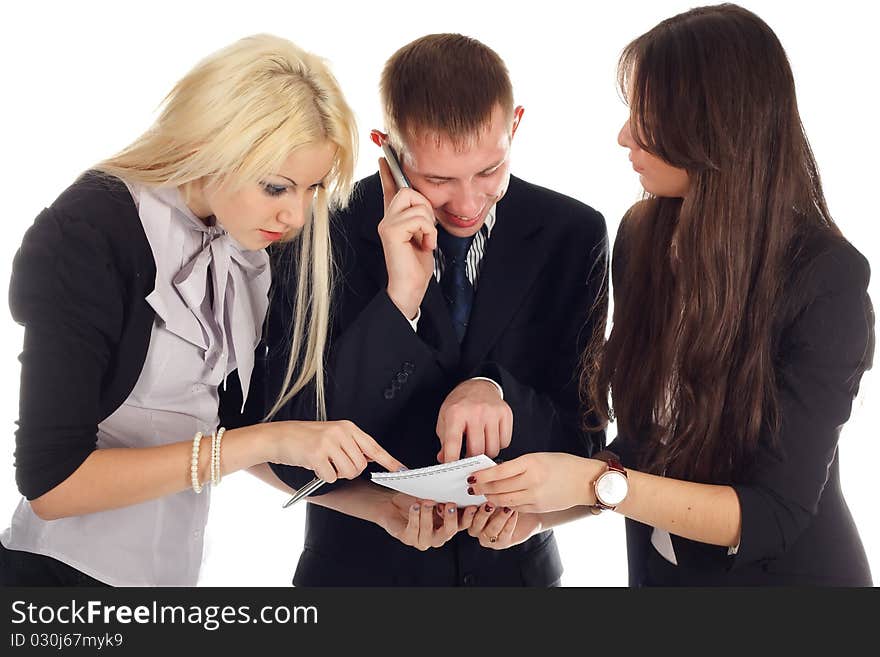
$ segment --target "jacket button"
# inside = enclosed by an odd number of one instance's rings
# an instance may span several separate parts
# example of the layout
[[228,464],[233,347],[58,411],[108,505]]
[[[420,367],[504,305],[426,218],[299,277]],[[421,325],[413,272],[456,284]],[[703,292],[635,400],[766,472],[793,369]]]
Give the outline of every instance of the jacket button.
[[384,397],[387,401],[395,397],[395,393],[394,389],[389,388],[384,391]]

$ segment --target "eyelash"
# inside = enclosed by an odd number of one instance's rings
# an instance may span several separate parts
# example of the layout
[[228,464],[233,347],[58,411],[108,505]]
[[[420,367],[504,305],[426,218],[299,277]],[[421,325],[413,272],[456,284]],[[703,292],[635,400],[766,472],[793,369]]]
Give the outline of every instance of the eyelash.
[[[276,197],[281,195],[288,191],[289,186],[283,185],[276,185],[268,183],[263,183],[263,190],[268,196]],[[316,191],[319,188],[324,188],[324,183],[318,183],[308,188],[312,191]]]
[[264,183],[263,185],[263,189],[266,194],[273,197],[280,196],[288,190],[287,186]]

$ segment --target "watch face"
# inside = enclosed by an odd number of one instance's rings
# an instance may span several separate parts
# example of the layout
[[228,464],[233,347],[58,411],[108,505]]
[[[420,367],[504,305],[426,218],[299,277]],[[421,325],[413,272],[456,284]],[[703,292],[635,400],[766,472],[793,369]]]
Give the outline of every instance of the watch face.
[[624,499],[628,491],[628,482],[626,477],[621,473],[614,471],[608,471],[599,478],[596,483],[596,494],[600,502],[608,506],[615,506],[621,503]]

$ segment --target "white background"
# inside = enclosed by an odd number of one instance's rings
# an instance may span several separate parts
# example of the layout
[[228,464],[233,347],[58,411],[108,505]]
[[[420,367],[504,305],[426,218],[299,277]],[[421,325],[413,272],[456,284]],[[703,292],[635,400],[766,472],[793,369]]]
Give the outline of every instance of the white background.
[[[429,32],[457,31],[480,39],[495,49],[509,65],[517,101],[527,109],[513,147],[513,173],[587,202],[605,215],[612,238],[623,212],[639,195],[638,181],[615,137],[628,112],[616,93],[616,59],[624,44],[665,18],[692,6],[687,2],[506,2],[448,1],[440,3],[248,1],[244,2],[81,2],[14,3],[6,7],[0,34],[2,160],[0,170],[5,237],[0,243],[0,287],[5,295],[12,257],[34,216],[89,165],[119,150],[148,126],[163,95],[200,57],[238,38],[257,32],[276,33],[328,58],[358,118],[362,141],[358,177],[374,172],[378,153],[366,137],[370,128],[381,127],[377,88],[381,65],[400,45]],[[795,73],[802,117],[819,163],[831,212],[848,238],[880,269],[876,201],[876,163],[880,147],[875,125],[877,52],[873,3],[851,1],[823,2],[754,2],[743,2],[771,25],[785,46]],[[282,512],[283,494],[242,473],[226,478],[213,497],[203,585],[288,585],[301,547],[304,504]],[[876,510],[875,464],[880,460],[877,372],[868,372],[841,439],[842,483],[877,579],[880,568],[880,515]],[[626,585],[626,571],[622,518],[608,513],[558,529],[567,586]],[[10,319],[5,302],[0,304],[0,523],[5,525],[19,499],[13,476],[13,453],[22,330]],[[876,276],[869,289],[880,306]]]

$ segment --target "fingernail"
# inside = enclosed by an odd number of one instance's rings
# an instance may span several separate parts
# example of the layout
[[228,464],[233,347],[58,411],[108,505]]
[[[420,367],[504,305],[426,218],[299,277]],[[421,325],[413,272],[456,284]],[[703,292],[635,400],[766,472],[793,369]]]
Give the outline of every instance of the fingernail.
[[476,483],[476,479],[475,476],[469,476],[467,479],[467,483],[472,484]]
[[452,514],[456,513],[457,510],[455,506],[450,506],[447,511],[448,511],[448,513]]
[[420,510],[420,506],[417,504],[413,504],[411,508],[413,511],[417,511]]
[[401,466],[397,471],[397,472],[401,472],[408,471],[408,468],[404,466]]
[[494,508],[491,504],[487,503],[484,508],[485,508],[486,512],[492,512]]
[[474,495],[474,491],[473,487],[468,487],[467,491],[469,495],[473,496]]
[[503,509],[502,509],[505,514],[507,514],[511,513],[511,508],[507,507],[503,507]]

